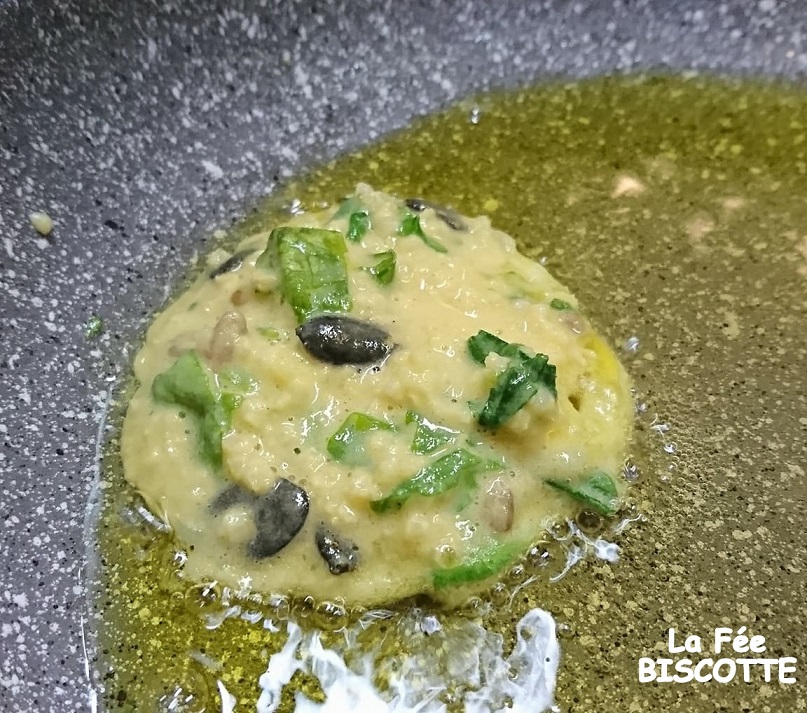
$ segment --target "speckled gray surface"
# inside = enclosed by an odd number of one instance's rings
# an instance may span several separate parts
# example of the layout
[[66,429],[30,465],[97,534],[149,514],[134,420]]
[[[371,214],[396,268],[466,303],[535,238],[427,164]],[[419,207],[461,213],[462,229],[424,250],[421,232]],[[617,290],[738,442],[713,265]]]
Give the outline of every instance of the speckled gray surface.
[[[85,510],[95,477],[96,444],[108,390],[118,382],[142,327],[214,227],[227,225],[285,176],[373,138],[473,90],[557,74],[585,75],[650,66],[800,76],[807,71],[807,10],[800,2],[626,2],[376,3],[234,2],[156,3],[0,2],[0,300],[4,342],[0,364],[0,504],[3,526],[0,560],[0,709],[10,711],[80,710],[87,705],[82,631]],[[31,210],[45,210],[54,217],[55,229],[47,240],[33,231],[27,217]],[[88,343],[83,328],[92,314],[102,315],[108,329],[101,339]]]

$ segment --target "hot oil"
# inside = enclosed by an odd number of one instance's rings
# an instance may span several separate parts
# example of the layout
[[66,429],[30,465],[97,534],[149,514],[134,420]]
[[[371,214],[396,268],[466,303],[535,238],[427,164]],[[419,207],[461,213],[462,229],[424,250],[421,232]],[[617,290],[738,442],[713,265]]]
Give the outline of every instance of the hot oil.
[[[533,606],[550,610],[558,621],[563,655],[556,698],[576,711],[673,702],[672,690],[636,684],[636,659],[653,649],[671,624],[706,630],[728,617],[743,623],[763,622],[782,650],[792,651],[803,626],[793,621],[782,551],[799,498],[799,481],[781,476],[803,438],[793,414],[804,407],[799,363],[804,364],[804,279],[807,250],[807,121],[807,97],[799,89],[703,79],[620,78],[487,95],[425,119],[375,145],[326,165],[291,185],[237,228],[231,240],[274,224],[295,198],[304,207],[332,204],[361,181],[402,197],[421,196],[468,214],[488,213],[494,225],[517,238],[523,252],[541,261],[578,296],[583,311],[620,351],[635,383],[639,407],[628,515],[633,522],[617,539],[622,555],[617,565],[590,558],[553,583],[548,580],[563,570],[570,547],[556,544],[532,553],[532,569],[513,573],[509,582],[444,619],[477,616],[512,645],[514,623]],[[177,576],[182,546],[135,517],[121,518],[137,503],[123,482],[114,439],[107,449],[107,500],[99,530],[103,589],[97,608],[101,654],[98,668],[109,710],[219,710],[216,681],[220,679],[245,710],[254,709],[260,676],[286,636],[263,627],[267,619],[283,628],[283,616],[324,625],[329,616],[314,602],[241,601],[218,586],[198,587]],[[394,618],[376,623],[360,638],[367,649],[382,641],[391,656],[397,652]],[[293,682],[312,697],[322,697],[317,680],[297,675]],[[730,685],[720,694],[739,701],[750,692]],[[240,612],[208,630],[234,605]],[[594,539],[600,524],[581,524]],[[292,710],[291,691],[286,691],[282,710]],[[534,573],[538,580],[520,588]]]

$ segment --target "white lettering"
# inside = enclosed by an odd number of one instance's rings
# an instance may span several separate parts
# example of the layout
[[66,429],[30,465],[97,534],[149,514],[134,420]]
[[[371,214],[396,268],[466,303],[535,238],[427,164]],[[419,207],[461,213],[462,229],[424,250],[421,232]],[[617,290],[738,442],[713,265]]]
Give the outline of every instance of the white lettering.
[[656,664],[660,667],[661,671],[656,680],[660,683],[670,683],[674,680],[668,671],[669,667],[673,664],[673,659],[661,658],[656,660]]
[[669,653],[680,653],[685,651],[685,646],[677,646],[675,643],[675,631],[673,627],[668,630],[668,649]]
[[756,659],[752,659],[740,658],[742,659],[737,659],[736,663],[743,668],[743,679],[745,683],[750,682],[750,666],[759,664],[761,661]]
[[654,681],[656,677],[654,660],[648,657],[641,657],[639,660],[639,668],[638,675],[640,683],[650,682]]
[[[727,626],[714,629],[714,652],[725,651],[723,658],[674,657],[653,659],[649,657],[640,657],[638,671],[639,682],[650,682],[683,684],[692,682],[705,683],[712,681],[722,684],[730,683],[736,678],[739,670],[745,683],[751,683],[752,679],[763,680],[768,683],[776,679],[783,684],[797,683],[796,675],[797,657],[769,658],[733,657],[739,654],[760,653],[766,651],[765,636],[751,635],[747,626],[741,626],[735,631]],[[678,634],[672,626],[667,632],[667,647],[670,654],[702,653],[703,641],[700,636],[690,634],[682,641],[683,634]]]
[[673,678],[675,683],[687,683],[694,679],[694,673],[692,669],[692,661],[689,659],[681,659],[675,663],[675,669],[677,673]]
[[692,653],[702,653],[701,637],[694,635],[692,635],[686,638],[685,645],[686,651]]
[[747,653],[749,649],[749,638],[743,634],[748,629],[743,625],[737,632],[732,644],[734,651],[738,653]]
[[695,667],[694,676],[696,681],[702,683],[709,682],[712,678],[712,673],[704,674],[702,672],[704,668],[711,670],[714,661],[710,658],[700,660]]
[[731,641],[733,631],[731,628],[725,627],[720,627],[714,630],[714,652],[717,654],[721,653],[722,645]]
[[796,679],[795,676],[788,676],[789,673],[795,674],[797,659],[794,657],[784,657],[779,660],[779,683],[788,684],[796,683]]
[[[733,679],[736,673],[736,664],[733,659],[724,658],[717,661],[714,665],[712,671],[714,680],[719,683],[728,683]],[[721,675],[720,672],[720,667],[728,667],[729,673]]]
[[750,646],[750,650],[754,653],[764,653],[766,650],[765,641],[765,637],[760,635],[756,635],[751,637]]

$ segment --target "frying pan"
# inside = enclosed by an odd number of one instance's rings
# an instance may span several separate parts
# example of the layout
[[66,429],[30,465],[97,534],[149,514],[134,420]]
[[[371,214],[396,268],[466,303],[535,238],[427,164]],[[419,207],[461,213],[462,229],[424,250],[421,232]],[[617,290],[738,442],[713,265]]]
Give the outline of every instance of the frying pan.
[[[797,0],[647,2],[623,0],[608,2],[315,2],[122,1],[5,1],[0,1],[0,295],[3,328],[0,367],[0,514],[3,524],[0,546],[0,709],[7,711],[70,711],[87,709],[92,655],[85,572],[95,553],[84,542],[93,532],[99,488],[98,449],[107,432],[107,403],[124,378],[144,326],[217,227],[227,227],[291,175],[370,141],[475,91],[543,80],[652,69],[677,72],[693,70],[802,80],[807,69],[807,6]],[[669,625],[708,605],[708,591],[749,583],[750,571],[768,572],[746,601],[744,624],[772,625],[780,655],[804,653],[805,610],[803,531],[804,486],[772,483],[768,505],[793,514],[780,521],[789,531],[732,542],[732,562],[712,560],[709,547],[687,549],[685,569],[700,572],[694,590],[667,576],[653,591],[677,613],[666,620],[656,606],[636,611],[634,633],[648,632],[643,641],[662,641]],[[586,651],[604,678],[601,687],[571,691],[561,710],[629,709],[723,710],[714,691],[650,687],[624,697],[608,663],[614,649]],[[737,432],[755,463],[766,462],[774,474],[804,467],[804,375],[793,384],[802,412],[788,411],[753,433],[739,401],[733,410]],[[763,708],[758,688],[749,688],[747,710],[794,710],[805,701],[803,683],[784,691],[771,688],[769,708]],[[28,214],[46,209],[56,221],[52,235],[43,238],[30,228]],[[108,329],[103,341],[87,341],[84,330],[92,314],[101,316]],[[656,561],[666,574],[681,555],[659,544]],[[795,360],[804,346],[803,339],[785,344]],[[722,506],[714,500],[693,513],[694,519]],[[738,519],[753,497],[725,512]],[[774,435],[786,418],[791,440]],[[693,524],[693,541],[707,536]]]

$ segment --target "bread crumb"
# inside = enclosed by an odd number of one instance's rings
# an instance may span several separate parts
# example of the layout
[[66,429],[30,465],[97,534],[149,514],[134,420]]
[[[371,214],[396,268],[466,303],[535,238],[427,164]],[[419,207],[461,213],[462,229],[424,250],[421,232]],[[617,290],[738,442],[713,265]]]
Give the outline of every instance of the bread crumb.
[[47,213],[37,211],[31,213],[29,216],[30,223],[37,232],[44,236],[48,236],[53,230],[53,221]]

